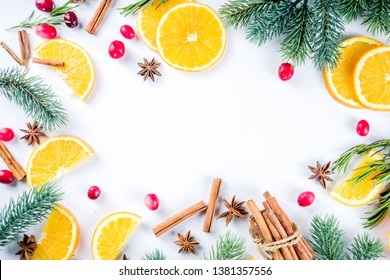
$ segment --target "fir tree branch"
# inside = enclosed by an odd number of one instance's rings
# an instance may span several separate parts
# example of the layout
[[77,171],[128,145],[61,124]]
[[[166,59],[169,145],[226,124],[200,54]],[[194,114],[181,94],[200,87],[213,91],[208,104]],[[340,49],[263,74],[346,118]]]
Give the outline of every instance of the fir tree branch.
[[314,32],[312,33],[313,37],[310,41],[313,51],[313,61],[316,68],[320,71],[325,68],[331,68],[335,67],[340,56],[340,49],[345,29],[341,14],[340,14],[337,0],[314,0],[313,5],[313,24]]
[[339,229],[339,224],[335,216],[331,215],[327,215],[323,217],[316,215],[312,218],[310,231],[311,239],[309,241],[316,255],[316,259],[323,260],[346,260],[345,248],[345,244],[342,238],[343,231]]
[[367,8],[364,14],[364,19],[362,24],[367,26],[368,31],[375,36],[375,35],[379,34],[386,35],[390,35],[390,0],[370,0],[367,6]]
[[249,0],[245,1],[239,0],[230,0],[230,1],[222,5],[220,9],[219,8],[219,13],[224,21],[226,26],[230,29],[230,27],[235,28],[245,27],[249,25],[252,21],[256,15],[265,13],[270,6],[276,1],[272,0]]
[[281,44],[281,50],[283,59],[287,61],[292,61],[293,64],[297,66],[304,64],[306,58],[310,56],[311,52],[310,40],[312,37],[312,28],[313,14],[311,9],[306,2],[298,8],[297,9],[292,16],[290,22],[286,25],[285,37]]
[[362,15],[365,10],[368,9],[368,5],[367,0],[339,0],[339,9],[341,14],[345,19],[348,22],[350,22],[357,19],[358,17]]
[[247,38],[250,42],[260,45],[264,44],[267,40],[271,40],[275,37],[281,35],[285,29],[295,11],[297,2],[286,1],[282,1],[277,3],[272,3],[269,7],[265,12],[261,14],[257,14],[252,22],[248,25],[247,30]]
[[142,257],[142,260],[166,260],[166,255],[163,253],[164,252],[158,249],[155,249],[154,251],[147,253]]
[[211,248],[207,257],[205,254],[204,259],[207,260],[243,260],[244,256],[246,250],[245,239],[238,234],[233,234],[228,230],[224,236],[220,236],[217,241],[216,245]]
[[384,257],[384,247],[382,241],[378,238],[370,237],[366,231],[363,235],[358,235],[354,237],[351,246],[348,250],[352,255],[348,259],[357,260],[376,260],[380,259]]
[[32,189],[28,192],[25,192],[15,200],[11,199],[7,205],[0,211],[0,247],[5,246],[12,242],[19,240],[20,236],[28,230],[32,226],[37,224],[47,218],[56,205],[62,198],[62,193],[58,191],[57,186],[53,183],[47,183],[42,186],[40,190]]
[[16,67],[0,70],[0,94],[4,95],[9,101],[14,102],[18,105],[23,108],[27,116],[38,122],[41,126],[42,124],[46,130],[53,130],[66,124],[68,119],[61,102],[59,101],[50,87],[44,84],[43,80],[39,76],[27,77],[27,71]]
[[139,0],[138,2],[131,4],[128,5],[118,9],[122,12],[120,12],[123,16],[127,16],[131,14],[135,14],[139,9],[145,9],[154,3],[154,2],[159,1],[159,3],[156,8],[156,9],[161,5],[165,3],[170,0]]

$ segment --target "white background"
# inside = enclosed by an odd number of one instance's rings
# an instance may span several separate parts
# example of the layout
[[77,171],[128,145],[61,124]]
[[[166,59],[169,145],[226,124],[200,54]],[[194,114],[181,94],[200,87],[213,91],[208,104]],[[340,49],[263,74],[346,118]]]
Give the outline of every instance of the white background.
[[[70,121],[67,126],[59,130],[46,133],[50,136],[71,135],[80,137],[92,146],[96,154],[83,164],[72,170],[58,181],[65,192],[64,205],[74,213],[80,225],[80,243],[73,259],[91,259],[90,244],[94,228],[103,217],[116,211],[129,211],[142,215],[142,223],[130,239],[124,251],[130,259],[140,259],[144,254],[158,248],[163,250],[169,259],[202,259],[220,235],[226,233],[225,220],[214,221],[212,234],[201,232],[204,214],[195,216],[158,238],[152,232],[151,228],[173,214],[200,200],[207,202],[212,179],[218,177],[223,179],[221,197],[230,200],[235,193],[239,201],[253,199],[261,206],[262,193],[268,190],[275,196],[293,221],[302,227],[305,236],[309,239],[308,231],[312,215],[334,214],[339,220],[347,245],[357,233],[364,233],[361,219],[369,207],[350,207],[342,205],[330,197],[329,190],[322,189],[318,182],[306,179],[312,174],[306,166],[334,160],[343,152],[354,145],[389,137],[389,113],[352,109],[337,103],[326,91],[320,71],[316,71],[309,60],[306,65],[296,69],[294,77],[289,82],[283,82],[278,78],[277,69],[282,62],[279,51],[279,37],[260,48],[246,41],[244,30],[227,30],[227,48],[223,57],[213,68],[201,73],[180,72],[166,65],[157,54],[144,45],[140,39],[130,41],[122,37],[119,31],[120,25],[129,24],[135,28],[135,16],[122,17],[117,9],[134,1],[122,0],[115,1],[95,36],[89,34],[84,29],[100,1],[91,0],[77,9],[80,25],[76,30],[63,27],[58,36],[74,41],[84,47],[90,55],[95,65],[96,81],[92,94],[85,103],[70,93],[69,89],[59,76],[46,66],[29,63],[30,73],[42,76],[58,95],[68,112]],[[12,127],[17,137],[6,145],[24,167],[33,148],[19,138],[23,135],[19,130],[28,121],[22,109],[0,96],[0,127]],[[23,21],[35,8],[34,1],[15,0],[11,5],[3,5],[0,20],[0,38],[19,54],[17,33],[4,30]],[[177,254],[178,246],[174,244],[178,232],[184,234],[189,228],[201,244],[196,255]],[[136,75],[140,68],[136,65],[144,57],[148,59],[156,58],[162,65],[159,69],[163,76],[157,77],[155,83]],[[227,228],[242,235],[247,239],[247,253],[257,258],[261,258],[250,238],[246,219],[232,221]],[[26,182],[13,185],[0,185],[0,205],[5,205],[9,200],[28,189]],[[121,60],[110,59],[107,50],[110,42],[117,39],[125,42],[126,54]],[[386,259],[390,258],[387,236],[390,229],[390,219],[388,218],[370,233],[382,239],[385,245]],[[296,202],[298,195],[307,190],[315,192],[316,198],[311,206],[302,209]],[[160,208],[153,212],[144,207],[144,196],[152,191],[160,197]],[[370,134],[364,138],[356,134],[355,127],[360,118],[370,122]],[[347,26],[346,36],[367,35],[366,28],[356,22]],[[0,259],[16,259],[17,244],[13,244],[0,250]],[[4,50],[0,49],[0,69],[17,65]],[[101,197],[95,201],[88,199],[87,190],[92,185],[98,185],[102,191]],[[43,41],[31,30],[27,30],[33,48]],[[217,10],[225,1],[208,1],[203,2]],[[28,232],[39,236],[42,224]],[[216,214],[226,210],[220,202]],[[6,169],[6,165],[0,161],[0,169]],[[336,185],[341,177],[334,176]],[[378,40],[385,42],[385,38],[377,36]],[[66,2],[57,0],[58,5]]]

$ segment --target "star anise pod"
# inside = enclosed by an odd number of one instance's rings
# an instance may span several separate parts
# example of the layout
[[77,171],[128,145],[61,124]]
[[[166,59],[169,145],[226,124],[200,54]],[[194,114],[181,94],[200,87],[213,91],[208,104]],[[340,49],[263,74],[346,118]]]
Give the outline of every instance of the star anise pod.
[[14,255],[20,255],[20,260],[29,260],[31,259],[33,254],[37,247],[37,245],[36,240],[34,235],[29,236],[25,234],[24,235],[23,240],[16,243],[22,248]]
[[226,217],[226,227],[230,223],[233,218],[234,217],[238,218],[242,218],[249,213],[243,208],[243,204],[247,201],[243,201],[238,203],[235,201],[236,195],[234,195],[232,199],[230,204],[224,199],[223,198],[223,202],[228,211],[221,213],[217,219],[218,219]]
[[26,124],[28,129],[21,129],[19,130],[27,134],[22,137],[19,139],[24,139],[28,140],[28,145],[32,145],[34,143],[40,144],[40,140],[39,137],[48,136],[44,133],[40,131],[43,130],[43,126],[38,126],[38,122],[35,121],[33,124],[29,123]]
[[195,246],[199,246],[199,243],[195,241],[195,240],[194,236],[191,236],[190,229],[186,234],[185,236],[184,236],[179,233],[178,234],[178,240],[174,242],[176,244],[181,246],[181,247],[178,252],[179,253],[183,252],[183,251],[187,253],[189,252],[193,254],[195,254]]
[[316,167],[310,166],[307,167],[314,173],[314,174],[309,177],[308,179],[316,179],[318,178],[322,187],[325,189],[326,189],[326,181],[334,182],[333,181],[333,179],[332,179],[328,176],[335,173],[330,170],[331,164],[330,160],[329,162],[328,162],[324,165],[323,166],[317,161]]
[[150,62],[144,58],[143,59],[144,63],[138,63],[138,66],[142,68],[141,69],[137,74],[143,76],[144,76],[144,81],[148,78],[150,78],[154,83],[154,75],[161,76],[161,73],[156,69],[162,64],[157,62],[154,57]]

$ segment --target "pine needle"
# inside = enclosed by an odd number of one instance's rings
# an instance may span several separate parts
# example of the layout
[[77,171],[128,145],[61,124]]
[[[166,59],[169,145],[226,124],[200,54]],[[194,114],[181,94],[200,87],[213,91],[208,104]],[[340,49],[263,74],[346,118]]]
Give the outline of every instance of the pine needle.
[[145,254],[142,258],[142,260],[166,260],[166,255],[163,253],[164,252],[158,249],[155,249],[154,251],[146,253]]
[[36,76],[27,77],[28,71],[17,67],[14,67],[0,70],[0,94],[6,97],[9,101],[14,102],[19,106],[23,108],[27,116],[32,118],[33,121],[37,121],[41,125],[43,125],[46,130],[54,130],[66,124],[68,120],[65,110],[62,105],[62,103],[58,100],[53,91],[40,77]]
[[343,19],[339,11],[338,2],[335,0],[314,0],[312,8],[313,8],[313,37],[311,40],[311,44],[313,51],[313,61],[316,68],[321,71],[322,69],[326,68],[330,69],[335,67],[340,56],[340,48],[345,30]]
[[339,228],[339,224],[335,216],[331,215],[326,215],[324,218],[320,216],[316,215],[312,218],[310,231],[311,239],[309,241],[316,255],[316,259],[321,260],[346,260],[345,248],[345,244],[342,238],[344,232]]
[[224,236],[220,236],[217,241],[216,245],[211,248],[207,256],[205,254],[204,259],[207,260],[243,260],[246,249],[245,239],[238,234],[233,234],[228,230]]
[[384,247],[382,242],[380,238],[371,237],[366,231],[363,235],[359,235],[356,237],[354,237],[351,247],[349,250],[351,254],[350,259],[355,260],[376,260],[380,259],[384,257]]
[[61,200],[63,195],[54,183],[47,183],[42,186],[40,190],[32,189],[28,192],[24,192],[15,200],[11,198],[8,204],[0,211],[0,247],[6,246],[12,242],[19,240],[21,235],[29,230],[32,226],[37,224],[47,218],[57,203]]

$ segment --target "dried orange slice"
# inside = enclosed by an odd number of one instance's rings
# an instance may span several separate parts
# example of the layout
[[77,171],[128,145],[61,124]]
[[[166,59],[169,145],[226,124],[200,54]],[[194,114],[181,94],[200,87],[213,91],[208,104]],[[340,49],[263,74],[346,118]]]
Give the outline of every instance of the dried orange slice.
[[42,237],[38,242],[37,248],[34,252],[32,258],[34,260],[67,260],[71,258],[78,246],[79,238],[79,226],[76,219],[72,213],[62,205],[57,204],[55,208],[50,215],[45,225],[42,233]]
[[160,1],[155,1],[149,6],[145,9],[140,9],[137,14],[137,27],[138,33],[143,42],[149,47],[157,52],[156,34],[158,25],[161,19],[166,12],[175,6],[182,3],[189,2],[195,2],[192,0],[170,0],[160,5]]
[[36,147],[31,154],[27,166],[27,182],[30,187],[34,186],[40,188],[45,183],[53,180],[62,176],[65,172],[79,164],[85,160],[93,154],[93,150],[89,146],[89,145],[79,138],[71,136],[57,136],[48,139]]
[[128,239],[141,221],[141,217],[133,213],[129,212],[117,212],[107,216],[99,223],[95,229],[92,239],[91,246],[91,250],[93,259],[98,260],[113,260],[117,259],[121,251],[124,247]]
[[64,67],[52,67],[56,72],[60,73],[66,83],[73,91],[77,95],[84,101],[91,93],[95,79],[94,66],[89,55],[83,47],[71,41],[59,38],[55,39],[47,40],[38,46],[35,50],[36,54],[42,58],[55,61],[61,61],[65,63]]
[[323,76],[326,87],[333,98],[340,103],[347,106],[355,108],[361,108],[362,106],[355,92],[354,78],[353,75],[355,65],[358,59],[366,52],[383,44],[382,43],[372,38],[363,36],[356,36],[345,40],[342,42],[340,58],[336,67],[332,69],[325,69],[323,72]]
[[359,60],[356,65],[354,72],[354,81],[356,93],[360,103],[364,105],[364,106],[373,110],[390,110],[390,46],[381,46],[373,49],[365,53]]
[[222,21],[218,14],[211,8],[203,4],[197,3],[183,3],[172,8],[163,16],[159,24],[156,37],[158,50],[161,57],[171,66],[179,70],[193,72],[206,70],[215,64],[223,55],[226,45],[226,32]]

